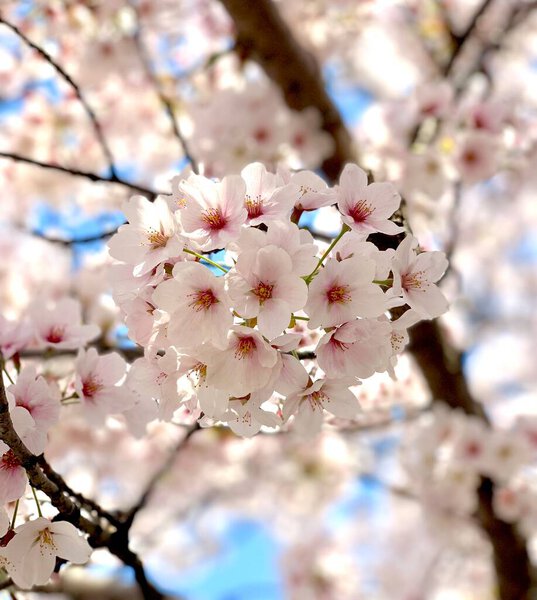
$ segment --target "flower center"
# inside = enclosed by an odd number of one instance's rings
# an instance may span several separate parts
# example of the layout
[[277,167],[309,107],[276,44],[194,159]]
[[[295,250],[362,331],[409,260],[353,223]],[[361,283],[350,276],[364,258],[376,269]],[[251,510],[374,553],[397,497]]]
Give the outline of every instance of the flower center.
[[49,529],[45,528],[39,532],[34,542],[41,544],[39,545],[44,545],[48,546],[52,548],[56,548],[53,537],[53,535]]
[[263,200],[259,195],[254,198],[246,194],[245,199],[245,206],[247,210],[248,216],[249,219],[253,219],[258,217],[263,214]]
[[54,343],[58,343],[62,341],[64,336],[65,330],[65,326],[53,326],[49,331],[45,338],[47,342]]
[[256,348],[256,342],[252,336],[248,336],[246,337],[240,337],[236,346],[235,351],[235,357],[240,360],[247,357],[251,355]]
[[216,297],[211,289],[207,289],[205,290],[199,290],[194,293],[188,295],[189,298],[193,298],[189,305],[191,307],[197,312],[199,312],[203,310],[207,311],[210,307],[219,302],[218,298]]
[[211,208],[202,212],[201,220],[207,225],[208,229],[213,230],[219,230],[225,227],[227,221],[222,214],[220,208]]
[[4,453],[0,460],[0,469],[8,471],[16,468],[20,467],[20,463],[15,456],[12,450],[8,450],[8,451]]
[[253,294],[258,297],[261,306],[265,301],[272,298],[272,293],[274,285],[272,285],[260,281],[255,289],[252,290]]
[[342,351],[347,351],[351,344],[349,343],[345,343],[336,339],[333,336],[330,341],[330,343],[335,350]]
[[360,200],[349,210],[349,214],[356,223],[364,222],[367,218],[373,211],[370,204],[367,203],[366,200]]
[[345,304],[351,301],[352,299],[351,295],[350,295],[348,286],[340,285],[331,287],[326,293],[326,296],[329,304]]
[[322,390],[318,390],[307,396],[307,398],[311,406],[312,410],[316,410],[317,409],[322,408],[322,404],[327,398],[326,394]]
[[405,290],[414,289],[419,289],[423,287],[424,281],[423,282],[424,271],[418,271],[413,273],[407,273],[402,276],[402,286]]
[[147,239],[152,249],[155,249],[165,247],[169,238],[170,237],[166,236],[162,230],[158,231],[150,227],[147,232]]
[[85,398],[91,398],[104,387],[101,381],[93,375],[91,375],[84,382],[83,380],[82,392]]

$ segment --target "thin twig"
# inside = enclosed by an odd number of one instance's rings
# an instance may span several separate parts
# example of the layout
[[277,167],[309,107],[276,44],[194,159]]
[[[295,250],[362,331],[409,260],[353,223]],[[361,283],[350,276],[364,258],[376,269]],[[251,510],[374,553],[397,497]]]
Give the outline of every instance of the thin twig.
[[4,19],[0,15],[0,23],[6,26],[30,47],[34,50],[57,71],[60,76],[70,85],[92,124],[96,137],[101,147],[107,161],[110,172],[112,178],[116,177],[117,175],[112,154],[104,135],[102,127],[97,118],[95,113],[82,93],[79,86],[55,59],[42,48],[30,40],[18,27]]
[[93,182],[98,182],[116,184],[121,185],[139,193],[152,200],[159,194],[164,194],[164,192],[159,192],[127,181],[116,175],[104,176],[91,172],[75,169],[41,161],[13,153],[0,151],[0,158],[9,159],[13,161],[30,165],[48,170],[52,170],[72,176],[85,178]]
[[197,174],[199,173],[199,167],[196,161],[190,152],[188,144],[179,127],[172,104],[166,95],[158,78],[153,69],[151,58],[144,44],[141,25],[138,17],[137,28],[134,34],[134,41],[142,64],[148,78],[152,84],[155,92],[159,99],[169,119],[172,129],[174,135],[178,141],[186,158],[190,164],[193,171]]
[[136,504],[128,512],[123,520],[124,527],[129,530],[136,516],[147,504],[155,488],[162,478],[172,467],[176,459],[178,454],[186,445],[193,434],[202,428],[197,421],[187,429],[185,434],[177,444],[164,463],[161,467],[152,477],[146,486],[142,495]]

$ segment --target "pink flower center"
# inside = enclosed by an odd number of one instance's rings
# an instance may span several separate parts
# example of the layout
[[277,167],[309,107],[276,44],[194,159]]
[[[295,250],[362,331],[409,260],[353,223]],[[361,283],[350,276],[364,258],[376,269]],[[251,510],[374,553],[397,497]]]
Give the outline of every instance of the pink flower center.
[[227,221],[219,208],[211,208],[202,212],[201,219],[207,226],[211,231],[217,231],[225,227],[227,223]]
[[412,272],[404,274],[402,277],[402,286],[406,291],[410,289],[418,289],[422,288],[424,281],[423,282],[424,271],[419,271],[412,273]]
[[352,298],[349,292],[350,291],[348,286],[340,285],[335,285],[330,288],[326,293],[326,297],[329,304],[345,304],[351,301]]
[[148,241],[153,249],[165,247],[169,239],[169,237],[165,235],[161,228],[160,232],[151,228],[147,230],[147,237]]
[[330,343],[335,350],[342,351],[347,351],[351,344],[340,341],[332,337],[330,341]]
[[51,343],[58,343],[62,341],[64,337],[65,331],[65,326],[53,326],[49,331],[45,339],[47,341]]
[[263,282],[259,282],[256,288],[252,290],[253,294],[258,297],[261,306],[265,301],[272,298],[272,293],[274,285],[272,285]]
[[474,441],[471,441],[466,445],[465,450],[465,454],[469,457],[476,457],[480,455],[482,450],[480,444]]
[[318,390],[307,396],[307,398],[311,406],[312,410],[321,409],[323,401],[327,400],[327,396],[322,390]]
[[255,199],[246,194],[245,199],[245,206],[247,210],[248,216],[249,219],[253,219],[258,217],[263,214],[263,201],[260,196],[256,196]]
[[269,139],[270,135],[268,130],[267,129],[263,127],[259,127],[254,133],[253,135],[255,140],[259,143],[261,143],[265,142]]
[[199,290],[194,293],[188,295],[189,298],[193,298],[192,302],[188,305],[193,308],[197,312],[204,310],[206,311],[211,308],[214,304],[219,303],[218,299],[210,288],[205,290]]
[[20,463],[15,456],[12,450],[8,450],[8,451],[4,453],[0,460],[0,469],[7,471],[12,470],[21,466]]
[[87,379],[83,381],[82,392],[85,398],[89,398],[90,399],[104,387],[101,380],[100,380],[94,375],[90,375]]
[[370,204],[367,203],[366,200],[360,200],[351,207],[348,214],[353,219],[355,223],[360,223],[364,222],[367,218],[373,211]]
[[249,356],[253,353],[256,348],[256,342],[252,336],[247,336],[245,337],[240,337],[236,346],[235,351],[235,357],[240,360]]

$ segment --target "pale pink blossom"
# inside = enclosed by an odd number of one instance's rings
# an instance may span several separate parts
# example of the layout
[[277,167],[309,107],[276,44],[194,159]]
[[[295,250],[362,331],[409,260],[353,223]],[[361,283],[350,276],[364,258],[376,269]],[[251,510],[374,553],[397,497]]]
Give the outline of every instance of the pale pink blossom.
[[347,164],[342,172],[337,190],[337,198],[338,206],[343,222],[356,231],[366,236],[371,233],[378,232],[394,235],[404,230],[388,219],[399,207],[401,200],[400,196],[392,184],[388,182],[367,184],[367,174],[355,164]]
[[159,196],[152,202],[141,196],[134,196],[122,206],[128,222],[120,227],[117,234],[112,237],[108,244],[110,256],[129,265],[135,265],[134,274],[139,275],[146,273],[168,258],[181,254],[184,244],[178,232],[178,225],[164,198]]
[[37,339],[41,346],[60,349],[78,349],[97,337],[100,332],[99,327],[95,325],[82,325],[81,306],[77,300],[70,298],[65,298],[52,305],[34,305],[32,309],[32,321]]
[[181,348],[196,346],[209,342],[219,347],[225,347],[227,340],[227,333],[233,322],[230,300],[226,291],[224,278],[215,276],[208,268],[197,262],[185,262],[174,265],[172,273],[173,278],[163,282],[157,287],[152,296],[152,302],[170,316],[167,328],[167,338],[169,343]]
[[0,441],[0,505],[17,500],[24,495],[28,481],[25,469],[21,465],[15,456],[12,450],[4,443]]
[[228,334],[228,347],[222,351],[214,350],[207,361],[207,383],[236,397],[240,398],[265,386],[272,375],[277,362],[277,351],[266,342],[258,331],[241,325],[232,327]]
[[289,218],[293,205],[290,198],[281,198],[274,199],[275,193],[284,183],[283,178],[279,175],[268,172],[263,164],[258,162],[247,165],[241,172],[241,176],[246,185],[246,191],[244,203],[248,216],[248,224],[252,226],[256,226],[262,223],[268,223],[274,220],[279,219],[285,220]]
[[274,202],[292,203],[297,210],[302,211],[314,210],[326,206],[330,206],[336,202],[336,194],[334,189],[329,187],[323,179],[311,171],[304,170],[291,174],[283,170],[278,171],[283,177],[286,182],[285,186],[275,193]]
[[469,184],[473,184],[490,178],[497,172],[499,164],[499,146],[496,137],[484,131],[477,131],[466,134],[457,144],[454,158],[454,165],[463,181]]
[[311,383],[300,391],[287,397],[284,404],[283,413],[285,422],[294,414],[294,428],[299,434],[310,436],[320,432],[323,423],[325,410],[338,417],[345,419],[351,419],[355,418],[359,408],[356,396],[349,390],[349,386],[356,385],[355,379],[322,379]]
[[126,387],[121,385],[126,373],[126,362],[118,353],[99,355],[95,348],[90,348],[86,351],[80,350],[75,363],[75,389],[87,418],[96,423],[101,423],[108,414],[118,414],[131,407],[132,403],[132,395]]
[[200,246],[203,251],[208,251],[223,248],[230,242],[238,238],[242,227],[247,217],[247,212],[244,206],[246,191],[246,185],[240,176],[226,176],[218,183],[199,175],[192,174],[188,179],[181,182],[179,186],[179,192],[184,200],[184,206],[178,213],[185,235]]
[[234,307],[241,317],[248,319],[257,317],[257,324],[261,333],[270,339],[279,335],[289,325],[292,312],[303,308],[307,300],[307,286],[303,279],[294,273],[291,257],[283,250],[272,245],[264,247],[257,251],[248,251],[240,254],[235,267],[235,272],[229,274],[229,293]]
[[300,229],[293,222],[274,221],[269,223],[266,232],[253,227],[244,228],[238,240],[230,245],[229,250],[237,254],[247,251],[258,250],[266,246],[272,245],[286,251],[291,258],[293,270],[297,275],[304,276],[312,272],[317,264],[316,256],[318,249],[310,232],[304,229]]
[[0,315],[0,352],[4,360],[8,360],[15,354],[27,346],[32,337],[32,330],[28,323],[17,321],[11,321]]
[[357,317],[378,317],[388,310],[384,294],[379,286],[373,283],[376,269],[375,261],[367,258],[356,256],[342,261],[330,260],[315,277],[309,286],[309,296],[304,311],[310,318],[308,325],[312,329],[319,327],[329,327],[340,325]]
[[225,421],[233,432],[238,435],[244,437],[250,437],[258,433],[262,426],[273,428],[277,427],[282,421],[275,413],[264,410],[261,407],[262,402],[253,394],[251,398],[234,399],[230,400],[228,410],[222,415],[222,421]]
[[417,240],[411,236],[407,236],[396,250],[392,263],[393,285],[389,294],[395,298],[401,296],[404,302],[417,312],[423,318],[434,318],[444,313],[448,308],[448,302],[439,288],[435,283],[441,278],[448,266],[448,262],[444,253],[438,251],[417,253]]
[[376,371],[381,372],[387,369],[391,352],[390,339],[391,329],[389,323],[370,319],[360,319],[349,322],[326,334],[320,340],[316,350],[319,366],[329,378],[349,376],[353,377],[364,378],[371,376]]
[[[24,589],[46,584],[53,572],[56,565],[56,559],[61,558],[76,564],[83,564],[88,561],[92,551],[87,541],[83,538],[72,524],[65,521],[58,521],[54,522],[41,517],[32,521],[27,522],[15,529],[15,535],[2,552],[9,562],[8,567],[8,572],[15,584]],[[15,567],[10,568],[9,563]]]

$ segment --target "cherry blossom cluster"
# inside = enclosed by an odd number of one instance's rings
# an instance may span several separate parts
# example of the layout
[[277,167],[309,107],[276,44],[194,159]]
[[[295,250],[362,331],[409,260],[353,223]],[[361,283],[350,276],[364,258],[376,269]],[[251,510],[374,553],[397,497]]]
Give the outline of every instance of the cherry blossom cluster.
[[456,411],[438,408],[422,418],[415,428],[407,434],[401,449],[401,461],[409,478],[411,488],[420,498],[426,508],[433,513],[438,511],[461,516],[472,514],[477,508],[478,497],[476,492],[482,477],[487,477],[496,482],[494,501],[498,516],[509,522],[519,522],[524,529],[534,529],[537,524],[537,514],[531,504],[536,492],[522,476],[536,449],[536,419],[529,417],[521,417],[512,429],[491,428],[481,419]]
[[[240,435],[253,435],[262,427],[279,427],[293,418],[295,431],[312,434],[321,428],[324,410],[343,418],[353,418],[360,407],[351,389],[376,372],[391,371],[408,338],[406,328],[423,318],[435,318],[447,310],[447,301],[436,284],[448,265],[441,252],[418,252],[416,239],[407,235],[397,248],[382,251],[366,239],[371,233],[398,234],[403,229],[389,219],[398,208],[401,198],[390,183],[368,183],[366,173],[351,163],[344,168],[338,185],[332,188],[311,171],[269,173],[261,163],[246,166],[239,175],[229,175],[218,181],[194,174],[172,180],[173,193],[152,203],[142,197],[133,197],[124,207],[128,221],[109,242],[110,255],[120,263],[115,268],[115,299],[125,316],[131,339],[145,348],[145,357],[135,362],[129,375],[137,379],[137,388],[157,402],[160,418],[170,419],[181,406],[205,424],[224,422]],[[337,204],[342,231],[322,253],[310,232],[295,224],[303,212]],[[388,310],[397,307],[409,308],[399,319],[390,320]]]
[[[191,147],[193,154],[203,163],[206,176],[221,177],[230,172],[235,172],[256,159],[272,166],[282,162],[292,168],[315,168],[333,152],[333,142],[330,136],[321,129],[321,119],[317,109],[311,108],[299,112],[291,110],[286,106],[280,93],[273,84],[263,79],[259,81],[246,81],[236,88],[212,89],[208,100],[199,99],[190,106],[189,117],[192,122]],[[226,152],[222,152],[222,147],[226,147]]]

